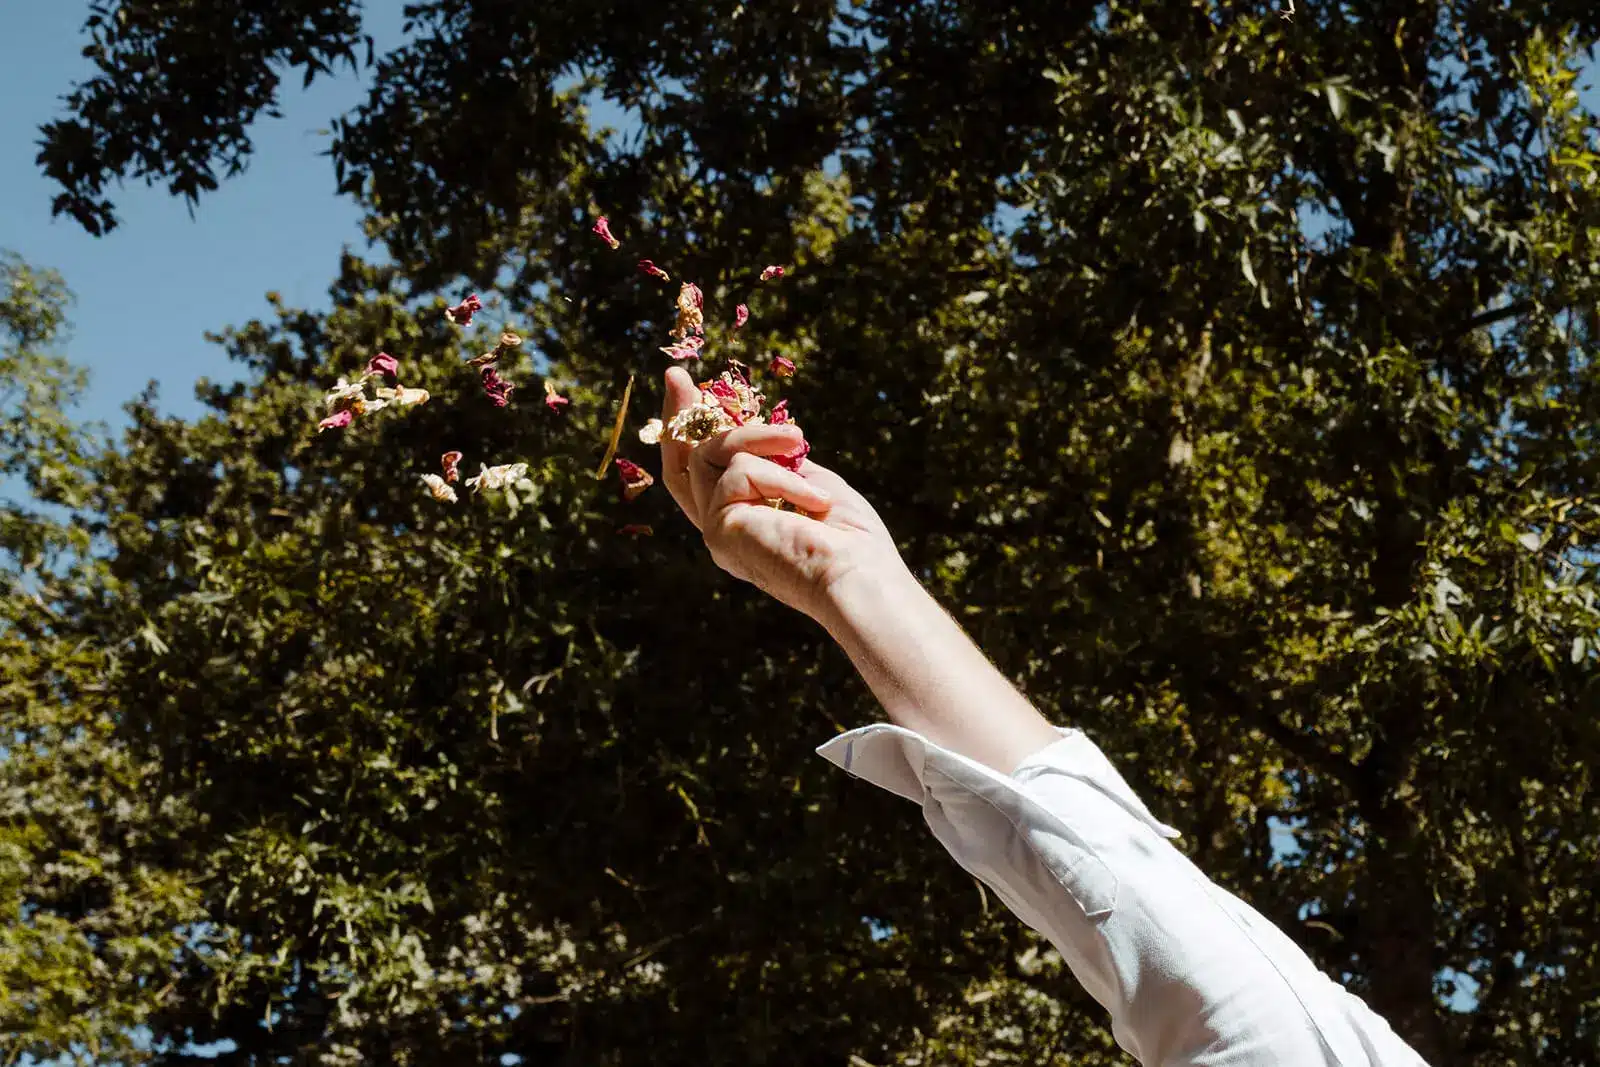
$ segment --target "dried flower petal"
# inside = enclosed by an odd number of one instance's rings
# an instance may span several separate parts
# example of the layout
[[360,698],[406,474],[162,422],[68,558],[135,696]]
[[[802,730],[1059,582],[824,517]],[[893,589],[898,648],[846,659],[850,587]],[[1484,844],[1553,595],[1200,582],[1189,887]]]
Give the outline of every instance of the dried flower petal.
[[551,380],[547,379],[544,382],[545,395],[545,405],[549,410],[559,413],[560,409],[570,403],[569,399],[558,394],[556,388]]
[[615,463],[622,485],[623,500],[632,501],[654,484],[654,478],[641,467],[624,458],[616,457]]
[[702,402],[718,404],[730,415],[736,425],[742,425],[759,419],[764,401],[763,396],[751,385],[736,363],[733,369],[724,372],[714,381],[701,383]]
[[398,370],[398,361],[395,357],[381,351],[369,361],[366,370],[367,375],[380,374],[393,381],[396,377]]
[[693,445],[732,428],[736,425],[720,404],[707,403],[703,401],[679,411],[667,426],[667,431],[671,439]]
[[515,386],[501,378],[493,366],[483,367],[481,374],[481,380],[486,395],[496,407],[506,407]]
[[811,449],[809,441],[802,441],[801,445],[794,451],[785,455],[776,455],[767,458],[788,470],[797,472]]
[[529,465],[524,462],[488,467],[480,463],[480,473],[464,482],[476,492],[482,490],[501,490],[524,477]]
[[791,377],[796,372],[796,365],[790,360],[781,356],[774,356],[771,363],[771,368],[774,373],[785,378]]
[[599,216],[591,229],[614,250],[618,248],[621,242],[613,236],[610,230],[607,216]]
[[[796,450],[786,455],[767,457],[790,471],[797,471],[810,451],[809,441],[803,441]],[[797,425],[788,410],[788,400],[786,399],[774,406],[768,414],[768,424],[773,425]]]
[[659,350],[673,359],[680,361],[690,359],[699,358],[704,344],[704,338],[699,336],[689,336],[670,346],[662,346]]
[[639,270],[646,274],[658,278],[663,281],[670,281],[670,276],[666,271],[658,267],[649,259],[641,259],[638,263]]
[[427,390],[419,388],[397,387],[392,389],[381,387],[375,393],[386,403],[392,403],[398,406],[410,406],[427,402],[430,396]]
[[505,330],[500,336],[498,343],[498,348],[504,350],[516,348],[522,344],[522,337],[511,330]]
[[640,442],[646,445],[654,445],[658,444],[665,429],[663,422],[658,418],[651,418],[640,430],[638,436]]
[[464,327],[470,325],[474,314],[482,310],[482,304],[477,294],[471,294],[459,304],[446,309],[445,314],[448,320],[456,325]]
[[353,421],[356,413],[354,408],[345,408],[321,420],[318,424],[318,432],[329,429],[346,427]]
[[681,285],[676,302],[677,316],[675,326],[670,336],[680,339],[703,333],[703,295],[699,288],[692,283],[686,282]]
[[364,393],[364,383],[360,381],[352,383],[341,376],[334,387],[325,396],[327,411],[334,412],[357,406]]
[[743,424],[744,420],[741,399],[732,382],[725,376],[709,383],[704,389],[713,403],[719,404],[734,420],[736,424]]
[[467,360],[467,366],[477,369],[487,366],[495,366],[503,353],[498,348]]
[[653,526],[646,524],[628,524],[619,528],[618,533],[623,535],[638,536],[653,536]]
[[760,280],[763,282],[778,278],[784,277],[785,273],[784,267],[777,265],[769,265],[763,269],[760,275]]
[[441,456],[441,463],[445,481],[453,483],[459,480],[459,463],[463,455],[460,451],[448,451]]
[[736,306],[735,311],[734,329],[740,329],[746,324],[749,318],[749,310],[747,305],[741,303]]
[[435,474],[429,473],[421,476],[421,479],[434,499],[441,502],[456,503],[458,499],[456,492],[445,479]]

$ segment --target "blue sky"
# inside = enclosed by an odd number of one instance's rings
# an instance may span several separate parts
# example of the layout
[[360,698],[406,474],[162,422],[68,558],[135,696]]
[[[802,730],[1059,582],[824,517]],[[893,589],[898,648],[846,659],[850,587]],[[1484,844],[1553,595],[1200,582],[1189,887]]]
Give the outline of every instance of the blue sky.
[[[61,96],[94,69],[80,54],[87,0],[52,0],[42,3],[10,3],[0,13],[0,191],[0,248],[12,249],[32,264],[60,270],[77,296],[67,353],[91,371],[90,391],[80,415],[120,423],[120,407],[153,377],[161,382],[161,408],[189,416],[201,410],[192,393],[194,379],[232,380],[239,375],[220,348],[205,341],[202,334],[267,314],[266,291],[277,289],[292,306],[324,306],[342,247],[366,248],[356,205],[334,195],[334,173],[325,157],[327,120],[361,101],[359,76],[344,72],[301,91],[299,76],[286,77],[282,119],[263,119],[252,132],[258,150],[247,172],[202,198],[191,216],[185,203],[160,188],[131,185],[113,194],[122,225],[107,237],[91,238],[71,220],[49,216],[54,189],[35,165],[39,125],[62,114]],[[369,3],[368,28],[381,50],[400,41],[401,2]]]

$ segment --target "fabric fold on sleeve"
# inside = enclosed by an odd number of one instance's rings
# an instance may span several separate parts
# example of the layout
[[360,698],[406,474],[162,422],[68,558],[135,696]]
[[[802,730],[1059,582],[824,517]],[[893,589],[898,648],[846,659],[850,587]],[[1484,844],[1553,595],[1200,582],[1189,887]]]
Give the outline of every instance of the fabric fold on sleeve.
[[1046,771],[1068,774],[1095,788],[1168,840],[1180,837],[1179,831],[1157,819],[1095,744],[1077,729],[1057,728],[1061,738],[1029,757],[1009,776],[936,745],[914,731],[890,724],[875,724],[846,732],[818,747],[817,753],[847,772],[920,805],[925,799],[924,771],[930,761],[944,769],[992,780],[1000,789],[1023,793],[1019,786]]
[[962,868],[996,893],[1011,911],[1054,944],[1083,988],[1110,1013],[1112,1032],[1121,1047],[1144,1063],[1191,1067],[1262,1067],[1287,1063],[1424,1067],[1422,1060],[1365,1004],[1318,970],[1299,947],[1247,904],[1215,884],[1170,843],[1179,832],[1156,818],[1097,746],[1079,730],[1059,729],[1060,737],[1025,760],[1007,776],[897,725],[878,724],[846,732],[818,747],[818,753],[851,774],[918,804],[933,834]]

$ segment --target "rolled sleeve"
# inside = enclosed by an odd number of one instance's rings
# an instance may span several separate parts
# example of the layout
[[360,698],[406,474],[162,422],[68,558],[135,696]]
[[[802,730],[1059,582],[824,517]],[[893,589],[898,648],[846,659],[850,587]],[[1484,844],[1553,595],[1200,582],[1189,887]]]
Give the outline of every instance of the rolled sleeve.
[[1236,897],[1217,886],[1170,844],[1179,833],[1154,816],[1093,742],[1077,730],[1062,730],[1060,739],[1033,755],[1007,776],[934,744],[913,731],[881,723],[843,734],[818,748],[818,753],[852,774],[919,804],[929,827],[959,865],[990,888],[1017,916],[1055,944],[1080,984],[1110,1013],[1115,1040],[1142,1063],[1239,1067],[1283,1063],[1419,1065],[1423,1062],[1366,1005],[1328,978],[1277,928]]

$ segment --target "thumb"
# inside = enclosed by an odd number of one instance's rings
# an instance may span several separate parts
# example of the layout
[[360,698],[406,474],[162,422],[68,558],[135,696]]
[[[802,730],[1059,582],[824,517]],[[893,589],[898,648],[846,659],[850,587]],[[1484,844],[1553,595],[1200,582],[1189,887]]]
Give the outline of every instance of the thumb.
[[[683,442],[673,440],[664,430],[660,440],[662,477],[677,504],[698,528],[699,523],[688,471],[691,446]],[[664,424],[669,424],[679,412],[696,404],[700,397],[700,391],[686,370],[680,367],[668,368],[665,377],[665,393],[661,418]]]

